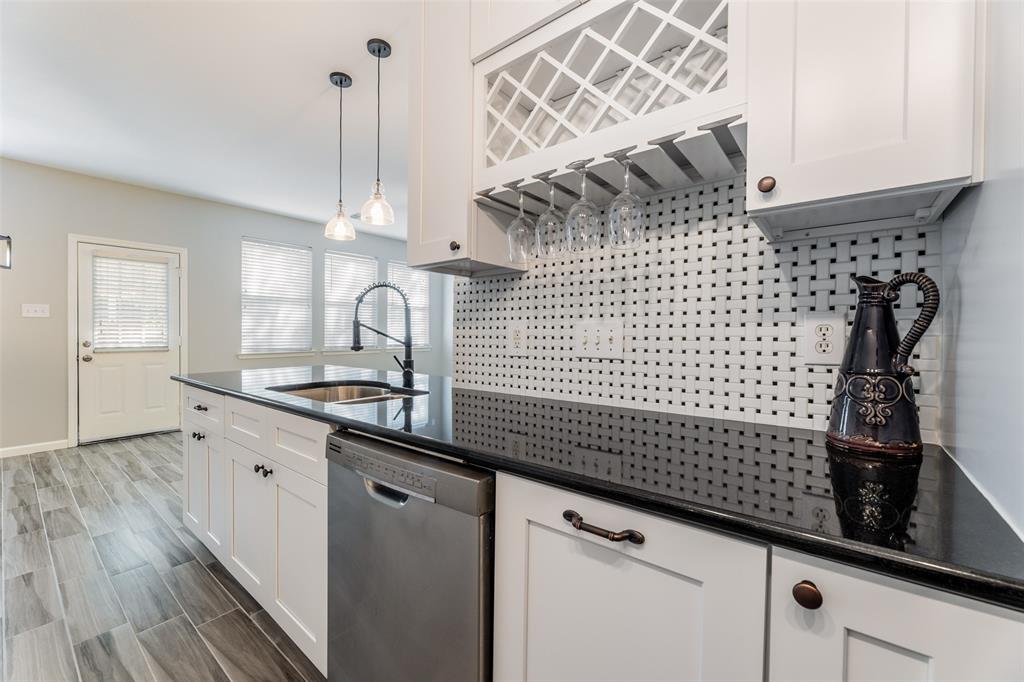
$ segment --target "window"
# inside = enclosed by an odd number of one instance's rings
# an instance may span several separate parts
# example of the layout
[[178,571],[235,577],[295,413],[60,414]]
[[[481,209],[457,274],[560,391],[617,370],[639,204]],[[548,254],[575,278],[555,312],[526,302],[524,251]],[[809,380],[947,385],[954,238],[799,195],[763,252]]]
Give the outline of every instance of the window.
[[[355,310],[355,300],[360,291],[377,280],[378,262],[375,258],[345,253],[326,251],[324,258],[324,349],[349,349],[352,343],[352,322]],[[378,294],[370,293],[360,307],[360,321],[377,328]],[[373,346],[376,342],[364,333],[363,342]]]
[[[411,311],[412,338],[414,346],[429,346],[429,276],[427,272],[410,268],[403,263],[391,262],[388,265],[388,280],[400,287],[408,295]],[[405,332],[404,309],[400,296],[389,290],[387,308],[387,333],[402,340]],[[387,345],[398,345],[389,340]]]
[[96,351],[111,350],[166,349],[169,344],[169,263],[96,256],[93,260],[93,343]]
[[241,349],[243,353],[262,353],[312,350],[312,252],[310,248],[285,244],[244,239],[242,243],[242,312]]

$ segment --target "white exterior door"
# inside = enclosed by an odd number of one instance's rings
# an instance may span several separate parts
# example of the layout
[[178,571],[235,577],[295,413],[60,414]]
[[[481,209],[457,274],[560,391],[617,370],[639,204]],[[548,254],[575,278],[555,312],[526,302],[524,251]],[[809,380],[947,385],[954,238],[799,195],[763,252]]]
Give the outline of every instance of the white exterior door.
[[77,345],[78,399],[78,434],[80,443],[178,428],[180,422],[179,387],[168,377],[180,371],[180,257],[173,253],[82,243],[78,252],[78,334]]
[[[494,656],[494,682],[593,682],[711,680],[723,681],[763,680],[767,549],[613,504],[499,473],[496,490]],[[576,529],[562,517],[567,509],[579,513],[585,522],[616,531],[630,528],[644,534],[644,543],[614,542]]]

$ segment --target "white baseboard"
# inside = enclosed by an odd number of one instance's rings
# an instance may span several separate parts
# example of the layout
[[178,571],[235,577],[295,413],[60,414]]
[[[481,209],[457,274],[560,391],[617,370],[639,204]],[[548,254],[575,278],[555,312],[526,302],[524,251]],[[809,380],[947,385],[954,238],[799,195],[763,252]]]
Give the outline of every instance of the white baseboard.
[[69,442],[65,439],[55,441],[45,442],[0,448],[0,458],[4,458],[66,448]]

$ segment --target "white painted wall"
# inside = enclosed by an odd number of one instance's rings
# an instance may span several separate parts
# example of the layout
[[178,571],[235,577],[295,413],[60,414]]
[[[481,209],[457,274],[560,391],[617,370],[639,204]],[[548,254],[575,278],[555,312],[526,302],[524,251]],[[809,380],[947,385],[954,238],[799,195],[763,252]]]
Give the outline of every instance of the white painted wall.
[[947,215],[943,228],[944,317],[943,356],[942,442],[1024,538],[1024,442],[1021,430],[1024,423],[1024,5],[1017,0],[995,0],[989,4],[986,105],[985,180],[981,186],[968,191]]
[[[298,358],[240,359],[240,238],[245,236],[309,245],[314,248],[314,310],[321,311],[314,320],[314,348],[322,345],[322,253],[327,248],[373,255],[381,259],[405,260],[405,242],[363,235],[350,244],[323,239],[321,225],[262,212],[101,179],[7,159],[0,159],[0,233],[13,236],[14,269],[0,271],[0,449],[66,439],[67,430],[67,234],[72,233],[186,247],[189,259],[189,371],[196,372],[249,367],[300,365],[326,363],[393,369],[392,352],[364,352]],[[451,282],[448,276],[431,275],[432,349],[416,352],[417,370],[432,373],[451,374]],[[21,318],[21,303],[49,303],[50,318]],[[334,209],[331,199],[325,203],[325,220]]]

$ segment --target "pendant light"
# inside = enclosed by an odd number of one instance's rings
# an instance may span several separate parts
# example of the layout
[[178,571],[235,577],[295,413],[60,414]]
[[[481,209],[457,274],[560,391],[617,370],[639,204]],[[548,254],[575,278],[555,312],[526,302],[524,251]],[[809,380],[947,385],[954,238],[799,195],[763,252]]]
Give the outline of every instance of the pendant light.
[[339,129],[338,148],[339,164],[338,168],[339,194],[337,213],[326,225],[324,229],[324,236],[329,239],[343,241],[354,240],[356,237],[354,225],[346,214],[342,198],[343,174],[342,169],[343,97],[344,89],[351,86],[352,80],[350,76],[341,72],[332,72],[330,76],[330,82],[339,88]]
[[370,198],[362,205],[360,220],[365,223],[372,225],[383,226],[394,224],[394,210],[384,197],[384,188],[380,178],[380,66],[381,60],[391,55],[391,46],[385,40],[375,38],[368,41],[367,46],[368,52],[377,59],[377,171]]

